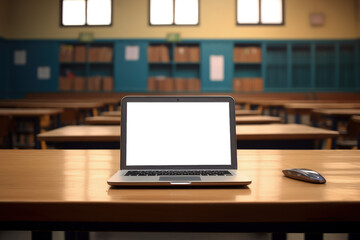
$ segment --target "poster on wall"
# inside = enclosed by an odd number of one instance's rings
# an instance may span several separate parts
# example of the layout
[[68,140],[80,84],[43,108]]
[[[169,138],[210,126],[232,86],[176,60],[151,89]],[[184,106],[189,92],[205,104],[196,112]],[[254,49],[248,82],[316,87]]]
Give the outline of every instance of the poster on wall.
[[222,55],[210,55],[210,81],[224,81],[224,56]]
[[27,53],[27,51],[25,50],[15,50],[14,53],[14,65],[26,65],[27,61],[26,57]]
[[128,61],[138,61],[139,59],[139,46],[126,46],[125,51],[125,60]]
[[40,80],[49,80],[51,76],[51,71],[49,66],[39,66],[37,69],[37,78]]

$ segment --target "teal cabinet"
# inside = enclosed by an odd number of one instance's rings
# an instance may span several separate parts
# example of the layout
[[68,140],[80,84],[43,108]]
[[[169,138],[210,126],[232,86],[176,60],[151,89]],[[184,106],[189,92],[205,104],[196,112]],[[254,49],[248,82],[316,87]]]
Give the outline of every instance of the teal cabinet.
[[[149,74],[147,60],[147,41],[135,40],[131,41],[127,41],[116,41],[114,51],[114,59],[115,63],[114,69],[115,87],[115,91],[128,92],[147,92],[147,78]],[[126,51],[126,47],[132,47],[136,45],[139,49],[139,56],[138,60],[127,60],[125,55]]]
[[170,43],[162,41],[151,41],[148,45],[147,57],[149,74],[148,75],[148,90],[154,92],[199,92],[201,89],[201,49],[200,44],[196,42],[190,42],[186,41],[179,43]]
[[[10,57],[8,59],[9,68],[6,70],[9,72],[10,90],[13,97],[23,97],[25,93],[34,92],[53,92],[58,91],[58,84],[59,68],[58,55],[59,43],[56,41],[39,41],[35,40],[23,41],[9,41],[9,53]],[[26,52],[26,63],[23,65],[14,65],[14,53],[19,50],[22,50]],[[45,80],[38,79],[37,70],[38,72],[38,68],[43,66],[50,68],[50,78]]]
[[357,51],[356,45],[354,44],[342,44],[340,45],[339,68],[339,88],[355,88],[357,85],[357,65],[356,63],[357,59],[356,55]]
[[82,92],[91,91],[113,91],[114,79],[113,80],[114,72],[114,56],[113,52],[114,44],[111,42],[99,42],[87,43],[73,42],[62,42],[59,47],[59,59],[58,57],[60,71],[59,78],[58,90],[63,91],[78,91]]
[[307,45],[296,44],[292,46],[292,64],[291,69],[292,87],[295,89],[301,88],[310,89],[312,88],[311,74],[311,46]]
[[266,55],[267,55],[265,63],[266,67],[266,76],[265,74],[266,87],[269,88],[288,89],[288,68],[287,64],[290,59],[288,59],[287,48],[285,44],[268,44],[266,50]]
[[[224,42],[220,41],[204,41],[201,45],[201,76],[202,92],[232,92],[233,82],[232,84],[234,74],[233,61],[233,49],[234,47],[233,42],[228,41]],[[210,57],[213,55],[219,55],[224,57],[224,81],[210,81]]]
[[[263,80],[263,92],[319,92],[323,91],[352,92],[360,92],[360,40],[251,40],[229,39],[225,40],[193,39],[186,39],[179,43],[169,43],[162,39],[109,39],[97,40],[91,43],[81,43],[76,40],[12,40],[0,39],[0,97],[24,97],[25,93],[36,92],[54,92],[61,91],[59,87],[59,79],[65,76],[69,71],[76,76],[85,79],[81,88],[69,91],[91,92],[95,91],[134,92],[149,92],[149,81],[150,77],[159,77],[171,78],[174,82],[170,84],[177,86],[185,92],[190,91],[197,92],[201,88],[201,92],[233,92],[233,80],[239,78],[255,78]],[[261,48],[261,61],[253,62],[239,62],[234,59],[234,48],[252,46]],[[224,59],[224,81],[210,81],[210,59],[211,55],[221,55]],[[62,44],[76,46],[85,46],[85,58],[66,60],[60,61],[60,48]],[[92,61],[91,47],[108,47],[112,49],[112,56],[110,61]],[[91,85],[99,77],[109,77],[113,82],[111,90],[99,89]],[[26,51],[26,65],[14,65],[14,53],[17,49]],[[37,69],[42,66],[49,66],[51,71],[50,79],[44,80],[38,79]],[[162,55],[158,60],[153,60],[148,47],[152,46],[164,46]],[[135,60],[126,59],[126,49],[133,46],[137,46],[139,51],[139,57]],[[182,48],[196,48],[197,57],[185,59],[181,56]],[[190,83],[194,78],[192,90],[187,89],[184,85]]]
[[9,69],[10,67],[10,61],[7,60],[10,59],[10,54],[8,41],[1,38],[0,39],[0,98],[9,98],[10,96],[11,85],[10,84],[10,73]]

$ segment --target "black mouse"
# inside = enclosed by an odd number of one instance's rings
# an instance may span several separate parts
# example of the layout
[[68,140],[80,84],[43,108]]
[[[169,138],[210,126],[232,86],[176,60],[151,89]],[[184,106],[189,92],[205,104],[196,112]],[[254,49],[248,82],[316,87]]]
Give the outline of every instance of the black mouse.
[[319,173],[313,170],[301,168],[295,168],[291,169],[286,169],[282,170],[285,176],[298,180],[314,183],[322,184],[326,183],[326,179]]

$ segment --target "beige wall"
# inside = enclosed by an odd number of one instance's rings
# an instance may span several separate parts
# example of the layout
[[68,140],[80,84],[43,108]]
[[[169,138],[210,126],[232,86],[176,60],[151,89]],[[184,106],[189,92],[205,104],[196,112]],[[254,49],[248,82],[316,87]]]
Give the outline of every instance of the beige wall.
[[8,0],[0,0],[0,37],[6,37],[7,29],[8,11]]
[[[285,0],[285,10],[286,22],[285,26],[247,26],[239,27],[235,25],[235,0],[200,0],[200,26],[174,27],[148,27],[148,0],[114,0],[114,18],[113,27],[94,27],[90,28],[64,27],[59,27],[59,0],[10,0],[9,5],[10,14],[8,18],[9,22],[8,37],[18,39],[44,39],[77,38],[80,32],[94,32],[96,38],[164,38],[168,32],[180,32],[183,38],[254,39],[352,39],[360,36],[360,28],[357,23],[357,0]],[[310,12],[321,12],[325,14],[326,22],[324,27],[310,27],[309,22],[309,16]]]

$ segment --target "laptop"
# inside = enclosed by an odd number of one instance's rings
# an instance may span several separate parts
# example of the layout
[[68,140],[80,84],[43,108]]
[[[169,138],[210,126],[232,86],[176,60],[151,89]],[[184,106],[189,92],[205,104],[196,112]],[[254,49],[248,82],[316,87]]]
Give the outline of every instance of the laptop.
[[164,96],[134,97],[130,96],[122,98],[121,105],[121,144],[120,169],[108,181],[108,185],[121,186],[194,186],[247,185],[252,181],[237,169],[237,164],[235,118],[235,104],[233,98],[216,96],[198,96],[194,97],[186,96]]

